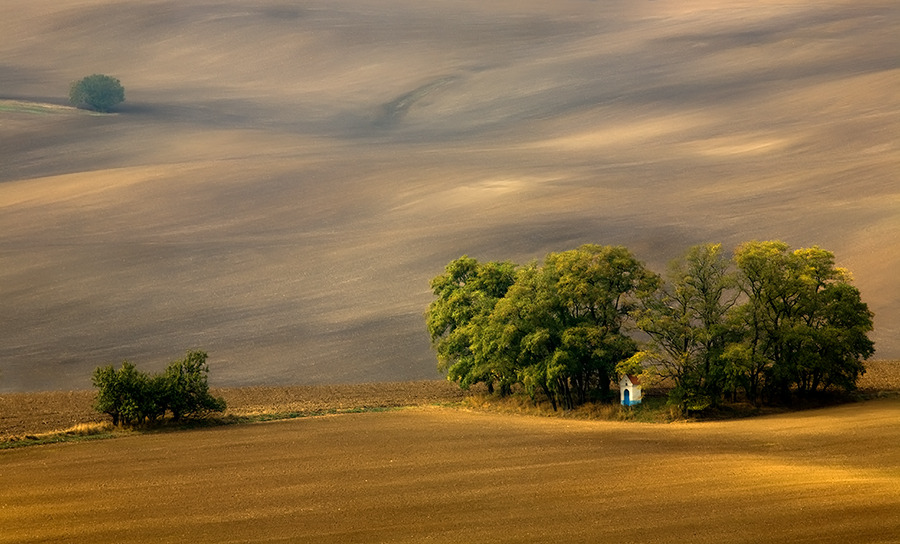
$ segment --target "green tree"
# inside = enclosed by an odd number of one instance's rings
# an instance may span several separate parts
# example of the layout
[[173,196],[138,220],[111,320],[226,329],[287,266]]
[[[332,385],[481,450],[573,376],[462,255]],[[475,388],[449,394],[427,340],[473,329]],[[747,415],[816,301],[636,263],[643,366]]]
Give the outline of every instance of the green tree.
[[539,388],[551,399],[556,409],[555,380],[549,358],[553,350],[550,328],[554,327],[551,321],[552,301],[547,295],[548,291],[543,284],[546,279],[537,265],[533,263],[518,270],[513,284],[502,299],[498,300],[490,313],[479,318],[473,325],[471,334],[473,358],[479,368],[488,368],[507,377],[510,382],[523,384],[532,397]]
[[718,401],[724,391],[734,388],[734,380],[730,379],[722,356],[731,332],[728,323],[728,313],[735,304],[737,296],[735,276],[730,267],[730,260],[723,254],[720,243],[693,246],[683,257],[670,263],[665,283],[650,296],[643,299],[641,307],[635,312],[637,326],[649,336],[648,357],[654,361],[661,377],[671,379],[675,385],[671,398],[685,409],[698,409]]
[[170,363],[164,372],[165,396],[165,407],[172,412],[173,419],[177,421],[184,417],[193,417],[204,416],[212,412],[221,412],[226,409],[226,401],[220,397],[215,397],[209,392],[208,375],[207,353],[203,351],[188,351],[184,359]]
[[[96,368],[92,376],[92,383],[99,391],[94,403],[94,408],[98,411],[111,416],[114,425],[118,425],[122,414],[123,394],[118,378],[118,371],[111,365]],[[129,364],[126,360],[123,364],[123,369]]]
[[496,384],[506,393],[514,381],[514,373],[504,370],[497,365],[476,359],[472,346],[481,323],[493,309],[497,301],[504,296],[514,281],[516,266],[509,262],[492,262],[482,263],[465,255],[447,264],[444,273],[432,279],[431,286],[435,299],[429,306],[426,315],[426,324],[434,348],[437,354],[439,370],[446,373],[449,380],[456,382],[464,389],[476,383],[486,383],[491,391]]
[[833,253],[816,247],[790,251],[788,245],[780,241],[746,242],[735,251],[735,261],[739,270],[740,285],[746,300],[735,315],[745,335],[741,346],[730,350],[748,371],[748,396],[755,401],[765,392],[770,398],[787,399],[793,387],[801,394],[808,394],[834,386],[847,390],[855,387],[856,380],[865,371],[862,362],[874,353],[874,345],[867,335],[873,328],[872,315],[857,289],[851,285],[851,278],[846,270],[836,267]]
[[549,255],[545,261],[545,273],[549,275],[548,284],[558,298],[558,322],[562,324],[560,348],[555,357],[566,365],[567,380],[560,384],[566,395],[574,395],[576,402],[584,403],[590,390],[598,390],[602,398],[607,398],[617,363],[633,355],[638,346],[626,329],[626,323],[638,300],[656,289],[659,279],[622,246],[602,246],[589,244],[570,251]]
[[149,387],[150,378],[136,369],[132,363],[124,361],[119,369],[115,369],[112,365],[97,368],[92,376],[93,385],[99,389],[94,405],[96,410],[111,416],[114,425],[129,425],[140,424],[147,418],[156,418],[159,414],[159,401],[150,394]]
[[161,374],[157,374],[149,375],[145,374],[143,378],[140,400],[140,408],[141,421],[145,420],[152,424],[158,419],[163,418],[167,410],[167,387],[165,376]]
[[780,352],[778,340],[782,333],[782,326],[797,290],[796,282],[791,279],[793,275],[787,270],[786,253],[789,245],[779,241],[749,242],[741,245],[735,251],[734,260],[740,272],[739,276],[740,288],[746,299],[735,312],[735,326],[743,331],[744,339],[740,346],[729,346],[729,359],[746,370],[746,392],[749,399],[754,402],[759,401],[766,375],[780,358]]
[[209,393],[207,381],[208,366],[206,362],[207,354],[201,351],[189,351],[184,360],[172,362],[163,373],[150,375],[139,371],[131,362],[124,361],[118,370],[111,365],[96,368],[91,381],[98,391],[94,406],[96,410],[111,416],[114,425],[137,425],[154,422],[170,410],[175,421],[188,417],[200,417],[216,411],[224,411],[226,406],[224,399],[215,397]]
[[819,307],[815,316],[809,316],[807,323],[813,349],[808,352],[808,357],[801,364],[796,380],[800,393],[813,392],[834,387],[846,390],[855,389],[858,378],[866,372],[863,362],[874,354],[874,344],[867,336],[873,328],[873,315],[861,298],[859,291],[847,283],[840,282],[825,287],[818,296]]
[[[784,242],[747,242],[736,249],[733,261],[726,259],[719,244],[697,245],[669,266],[665,284],[623,247],[585,245],[573,250],[547,255],[543,262],[517,268],[509,263],[480,263],[465,256],[453,262],[431,284],[435,297],[425,317],[441,370],[464,388],[474,383],[499,384],[504,394],[518,383],[533,397],[542,391],[555,407],[569,408],[592,399],[609,399],[611,381],[620,372],[659,374],[676,382],[671,399],[683,408],[700,409],[743,391],[751,401],[784,398],[796,392],[804,395],[831,388],[852,389],[865,369],[862,362],[875,352],[869,336],[873,317],[845,270],[835,266],[834,254],[816,247],[791,251]],[[642,352],[630,331],[631,321],[650,338]]]
[[75,107],[103,112],[110,112],[117,105],[125,100],[125,92],[119,80],[113,77],[101,74],[93,74],[72,83],[70,87],[69,100]]
[[541,389],[556,409],[559,405],[569,408],[586,401],[593,393],[605,399],[609,398],[610,384],[617,363],[631,356],[636,351],[636,343],[625,331],[625,322],[638,295],[656,288],[657,278],[623,247],[584,245],[575,250],[549,254],[541,267],[534,263],[520,270],[512,286],[487,317],[478,321],[472,345],[476,360],[515,369],[518,381],[532,394]]

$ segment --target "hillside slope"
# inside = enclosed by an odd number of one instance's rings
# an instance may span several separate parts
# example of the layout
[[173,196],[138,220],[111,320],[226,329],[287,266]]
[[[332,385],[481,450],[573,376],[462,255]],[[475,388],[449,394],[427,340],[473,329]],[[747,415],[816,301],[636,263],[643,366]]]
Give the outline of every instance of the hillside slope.
[[98,71],[121,79],[127,99],[116,115],[98,116],[68,109],[0,108],[0,391],[87,388],[93,367],[127,358],[146,368],[160,368],[190,347],[209,350],[215,385],[415,380],[437,377],[421,317],[430,299],[427,281],[458,255],[523,262],[588,242],[626,245],[657,271],[691,244],[719,240],[729,247],[750,239],[783,239],[796,247],[816,244],[836,252],[876,314],[878,357],[900,358],[900,291],[891,272],[900,266],[900,190],[895,180],[900,153],[895,137],[900,127],[900,12],[891,1],[779,1],[499,2],[390,0],[240,1],[37,0],[4,12],[0,25],[0,98],[62,104],[70,81]]

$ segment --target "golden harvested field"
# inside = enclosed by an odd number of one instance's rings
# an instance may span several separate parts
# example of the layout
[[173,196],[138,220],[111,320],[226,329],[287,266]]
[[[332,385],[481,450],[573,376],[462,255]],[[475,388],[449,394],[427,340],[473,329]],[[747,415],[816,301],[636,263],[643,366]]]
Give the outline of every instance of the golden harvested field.
[[[421,314],[430,300],[428,280],[459,255],[523,262],[588,242],[626,245],[657,272],[692,244],[719,240],[729,248],[751,239],[783,239],[795,247],[817,244],[835,252],[875,312],[878,358],[900,358],[900,291],[894,272],[900,268],[900,145],[900,13],[895,0],[628,0],[593,1],[359,0],[196,0],[0,0],[0,392],[88,389],[94,367],[127,359],[152,372],[195,347],[209,352],[215,386],[390,382],[437,378]],[[116,115],[97,115],[63,107],[70,82],[96,72],[120,78],[128,98]]]
[[892,398],[807,412],[736,421],[666,425],[578,421],[470,412],[450,408],[422,407],[394,412],[351,414],[0,451],[0,542],[236,543],[257,542],[373,543],[466,542],[844,543],[848,542],[889,543],[900,539],[900,400]]
[[[825,409],[723,422],[656,424],[602,422],[493,413],[437,406],[462,400],[461,391],[445,381],[326,386],[254,387],[218,390],[229,402],[229,414],[244,414],[403,406],[399,411],[328,416],[195,430],[126,436],[112,440],[51,445],[0,451],[0,542],[366,542],[514,542],[550,540],[568,542],[842,542],[851,537],[863,542],[896,542],[900,537],[900,362],[870,362],[860,390],[888,393],[887,398]],[[92,391],[0,394],[0,436],[45,432],[99,419],[90,409]]]

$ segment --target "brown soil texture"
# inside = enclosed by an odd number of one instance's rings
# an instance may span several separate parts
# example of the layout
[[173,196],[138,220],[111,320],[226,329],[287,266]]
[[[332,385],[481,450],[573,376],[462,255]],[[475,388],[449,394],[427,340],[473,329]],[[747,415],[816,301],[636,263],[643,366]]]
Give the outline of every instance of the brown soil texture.
[[858,386],[861,391],[868,392],[888,391],[895,392],[900,391],[900,361],[871,361],[866,363],[866,373],[858,380]]
[[[228,408],[226,414],[251,415],[299,412],[310,414],[320,412],[389,407],[417,406],[460,402],[470,393],[461,390],[456,385],[445,380],[428,381],[281,387],[259,386],[236,388],[212,388],[213,393],[226,399]],[[98,414],[92,407],[95,391],[71,391],[67,392],[14,393],[0,394],[0,439],[64,430],[81,423],[108,421],[108,417]],[[867,372],[858,383],[860,391],[868,394],[900,392],[900,361],[871,361],[866,364]]]
[[462,411],[448,408],[423,407],[391,412],[351,414],[0,451],[0,542],[21,544],[41,542],[198,543],[295,542],[336,543],[503,542],[808,543],[896,542],[900,532],[900,399],[893,398],[805,412],[734,421],[667,425],[578,421]]
[[[820,246],[835,252],[875,314],[878,358],[900,358],[900,292],[894,271],[900,269],[900,144],[900,13],[894,0],[668,0],[605,1],[355,0],[207,0],[187,3],[168,0],[31,0],[2,11],[0,30],[0,392],[89,389],[92,369],[127,359],[153,372],[188,349],[207,350],[215,386],[351,383],[438,379],[422,315],[431,298],[428,281],[459,255],[523,263],[586,243],[625,245],[657,272],[695,243],[721,242],[728,251],[746,240],[783,239],[793,247]],[[63,106],[70,82],[98,71],[120,78],[127,100],[114,115],[93,115]]]
[[[225,398],[228,407],[226,414],[249,415],[301,412],[311,414],[319,412],[391,407],[403,407],[458,402],[467,395],[459,387],[445,380],[430,381],[316,386],[213,388],[211,393]],[[13,393],[0,394],[0,438],[64,430],[80,423],[108,421],[108,417],[93,411],[94,390],[66,392]]]

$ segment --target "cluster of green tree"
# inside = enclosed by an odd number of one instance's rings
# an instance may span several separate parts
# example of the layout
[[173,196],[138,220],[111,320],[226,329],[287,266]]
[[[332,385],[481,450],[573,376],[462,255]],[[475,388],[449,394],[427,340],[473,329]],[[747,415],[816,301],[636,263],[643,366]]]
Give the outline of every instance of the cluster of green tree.
[[213,412],[223,412],[226,407],[225,399],[210,394],[207,379],[208,372],[207,355],[204,351],[189,351],[184,359],[170,363],[163,373],[149,374],[138,371],[132,363],[124,361],[118,370],[111,365],[97,368],[93,375],[93,384],[99,391],[94,405],[96,410],[111,416],[114,425],[137,425],[154,422],[164,417],[167,411],[171,413],[173,420],[178,421],[184,418],[203,417]]
[[110,112],[117,105],[125,100],[125,94],[123,86],[117,78],[101,74],[92,74],[72,83],[70,87],[69,100],[76,108],[87,109],[102,112]]
[[453,261],[430,283],[435,297],[425,316],[440,370],[465,389],[478,382],[507,395],[517,383],[533,397],[541,391],[554,406],[570,407],[589,400],[612,400],[611,384],[620,374],[631,373],[667,378],[674,384],[669,400],[686,409],[699,409],[741,396],[755,403],[786,400],[794,393],[804,395],[832,388],[851,390],[865,370],[862,361],[872,356],[875,347],[866,334],[873,329],[872,315],[846,270],[836,267],[833,253],[816,247],[792,251],[781,241],[753,242],[740,245],[729,260],[718,244],[696,246],[671,264],[664,279],[646,268],[624,247],[589,245],[561,253],[551,253],[542,262],[519,266],[509,262],[480,263],[466,255]]

